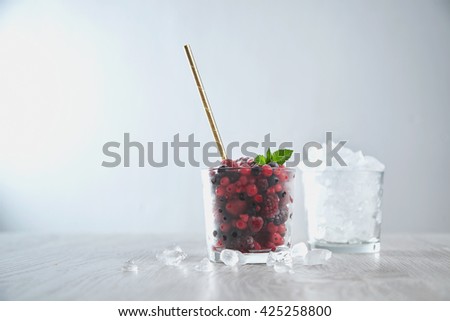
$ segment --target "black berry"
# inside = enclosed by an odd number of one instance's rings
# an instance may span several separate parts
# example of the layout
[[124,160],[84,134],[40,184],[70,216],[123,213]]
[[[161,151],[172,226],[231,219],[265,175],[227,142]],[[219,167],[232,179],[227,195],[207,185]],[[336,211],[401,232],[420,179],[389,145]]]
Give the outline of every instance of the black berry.
[[268,180],[269,186],[271,186],[275,185],[279,182],[279,178],[277,176],[273,175],[269,177]]
[[259,176],[261,174],[262,170],[260,166],[254,166],[253,168],[252,166],[251,173],[254,176]]
[[227,175],[229,178],[231,183],[232,183],[236,182],[239,178],[240,176],[238,172],[234,171],[230,171]]

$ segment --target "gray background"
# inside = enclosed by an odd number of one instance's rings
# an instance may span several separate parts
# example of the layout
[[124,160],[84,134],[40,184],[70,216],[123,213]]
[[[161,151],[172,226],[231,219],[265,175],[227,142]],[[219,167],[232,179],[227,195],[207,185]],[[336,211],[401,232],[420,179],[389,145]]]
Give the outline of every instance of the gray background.
[[[157,148],[178,133],[185,139],[192,132],[201,143],[212,139],[182,47],[186,42],[192,45],[224,141],[261,141],[268,131],[276,142],[293,141],[298,150],[308,141],[324,141],[326,131],[332,131],[337,140],[349,140],[347,146],[374,156],[386,164],[383,229],[389,232],[450,232],[448,191],[450,179],[448,164],[450,138],[448,129],[450,100],[450,1],[350,1],[74,1],[62,3],[0,2],[0,231],[203,233],[202,199],[199,169],[190,167],[142,168],[102,168],[102,145],[109,140],[123,142],[124,131],[143,143],[153,141]],[[296,224],[298,231],[304,231],[302,205],[298,196]]]

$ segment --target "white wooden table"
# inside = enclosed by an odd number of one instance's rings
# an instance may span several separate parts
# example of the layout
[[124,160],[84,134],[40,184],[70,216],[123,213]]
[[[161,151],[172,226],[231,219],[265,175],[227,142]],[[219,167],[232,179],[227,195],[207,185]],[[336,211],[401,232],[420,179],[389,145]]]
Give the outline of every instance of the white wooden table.
[[[213,272],[196,272],[193,267],[205,256],[205,246],[203,240],[164,239],[147,235],[79,235],[68,236],[13,234],[0,234],[0,299],[5,300],[450,300],[450,234],[409,236],[403,235],[382,236],[382,250],[380,254],[336,254],[325,266],[297,266],[295,274],[278,274],[265,265],[244,266],[234,269],[217,263]],[[171,244],[175,241],[190,255],[180,267],[161,266],[155,259],[155,252]],[[124,262],[133,258],[140,268],[138,273],[122,272],[121,268]]]

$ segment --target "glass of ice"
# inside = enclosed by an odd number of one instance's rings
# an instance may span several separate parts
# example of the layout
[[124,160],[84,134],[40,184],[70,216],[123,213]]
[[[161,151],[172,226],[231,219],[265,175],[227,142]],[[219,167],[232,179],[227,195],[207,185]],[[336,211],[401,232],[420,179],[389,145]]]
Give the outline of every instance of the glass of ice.
[[335,252],[360,253],[372,253],[380,251],[380,237],[382,212],[381,207],[384,170],[371,170],[354,168],[342,169],[329,168],[324,170],[309,170],[303,171],[302,176],[308,225],[308,238],[312,247],[329,249]]
[[225,249],[235,250],[242,253],[246,263],[265,263],[269,252],[290,247],[291,221],[293,213],[293,201],[295,168],[286,168],[275,164],[275,167],[253,165],[253,167],[230,167],[222,166],[218,168],[203,169],[202,173],[206,231],[209,260],[216,262],[220,262],[220,252]]

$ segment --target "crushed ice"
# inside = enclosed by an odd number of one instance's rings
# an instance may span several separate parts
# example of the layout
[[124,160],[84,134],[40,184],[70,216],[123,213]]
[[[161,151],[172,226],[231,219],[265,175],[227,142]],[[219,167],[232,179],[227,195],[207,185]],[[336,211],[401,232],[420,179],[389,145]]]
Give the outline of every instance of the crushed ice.
[[329,259],[331,258],[332,254],[332,252],[328,250],[324,249],[313,249],[307,253],[304,258],[304,264],[307,265],[319,265],[326,264]]
[[202,272],[209,272],[213,270],[214,268],[213,264],[212,264],[208,258],[204,258],[193,268],[197,271]]
[[293,271],[292,270],[292,263],[293,261],[291,256],[291,252],[287,250],[287,251],[270,252],[267,259],[266,265],[268,266],[272,266],[275,272],[280,273],[284,273]]
[[[302,176],[305,195],[305,205],[309,216],[310,226],[310,235],[316,242],[323,242],[355,244],[375,241],[379,237],[382,217],[381,205],[383,190],[383,178],[382,173],[386,166],[372,156],[366,156],[360,151],[355,152],[343,146],[338,153],[348,166],[342,166],[334,159],[331,166],[326,166],[326,149],[311,149],[308,158],[313,162],[318,159],[323,161],[319,167],[308,167],[303,163],[298,166],[302,169]],[[337,145],[332,143],[333,148]]]
[[[337,151],[339,156],[343,159],[347,166],[343,166],[337,161],[333,159],[331,166],[326,166],[327,152],[327,148],[313,148],[308,151],[308,158],[311,162],[315,162],[317,160],[321,160],[322,162],[318,167],[308,167],[303,162],[299,164],[299,168],[304,171],[313,170],[331,170],[335,169],[344,170],[354,170],[383,171],[385,170],[385,165],[375,158],[375,157],[364,155],[362,151],[354,151],[344,146]],[[333,149],[338,145],[334,142],[331,143]],[[325,141],[321,146],[326,146]]]
[[228,266],[235,266],[239,263],[240,259],[240,252],[234,250],[224,249],[226,250],[222,250],[220,254],[220,258],[223,263]]
[[156,255],[157,260],[165,265],[172,266],[178,266],[185,258],[186,260],[187,254],[178,246],[172,246],[174,247],[167,248],[160,252]]
[[269,253],[266,263],[267,266],[273,267],[274,271],[278,273],[296,273],[293,269],[293,263],[297,264],[306,265],[317,265],[326,264],[332,255],[331,251],[323,249],[313,249],[309,252],[307,245],[302,242],[293,245],[291,249],[282,251],[272,252]]
[[129,260],[123,264],[122,269],[123,272],[138,272],[138,267],[133,260]]
[[291,251],[291,256],[294,257],[304,257],[308,252],[308,248],[305,243],[301,242],[292,246]]

